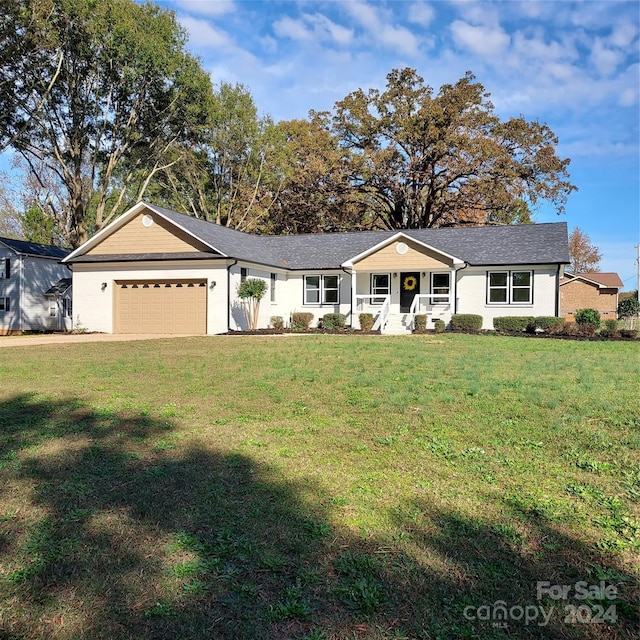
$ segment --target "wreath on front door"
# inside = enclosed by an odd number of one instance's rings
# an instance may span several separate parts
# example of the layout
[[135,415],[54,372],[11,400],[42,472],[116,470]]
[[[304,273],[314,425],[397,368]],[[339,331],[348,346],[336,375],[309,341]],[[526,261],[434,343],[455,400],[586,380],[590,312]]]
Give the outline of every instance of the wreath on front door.
[[415,289],[417,285],[417,281],[416,277],[412,276],[408,276],[404,279],[403,284],[404,290],[409,291],[411,291]]

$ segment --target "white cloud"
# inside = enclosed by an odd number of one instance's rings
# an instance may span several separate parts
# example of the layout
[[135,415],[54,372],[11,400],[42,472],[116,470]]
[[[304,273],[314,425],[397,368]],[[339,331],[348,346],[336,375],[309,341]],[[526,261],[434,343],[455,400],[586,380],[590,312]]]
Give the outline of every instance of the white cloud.
[[298,41],[313,41],[313,34],[301,20],[296,20],[287,16],[277,21],[272,25],[277,36],[288,38]]
[[590,60],[598,72],[602,75],[608,76],[613,74],[621,62],[623,57],[621,53],[607,47],[601,39],[597,38],[591,51]]
[[275,22],[273,26],[276,35],[298,41],[328,41],[343,45],[349,44],[352,39],[353,35],[352,31],[333,22],[323,15],[317,14],[303,14],[301,19],[294,19],[287,16]]
[[179,19],[180,24],[188,31],[190,44],[197,47],[227,47],[233,44],[232,40],[227,33],[215,27],[206,20],[197,19],[189,16],[181,16]]
[[500,27],[496,25],[480,25],[476,26],[460,20],[456,20],[450,26],[451,31],[453,38],[457,45],[472,52],[481,56],[486,56],[493,57],[504,53],[509,47],[511,40],[510,36]]
[[431,24],[435,16],[435,12],[432,6],[421,0],[419,0],[410,5],[408,17],[410,21],[421,26],[426,27]]
[[612,31],[611,35],[608,42],[613,46],[621,48],[626,48],[632,45],[638,34],[638,27],[632,23],[625,21],[615,26]]
[[191,0],[174,0],[173,4],[178,8],[188,13],[201,15],[211,17],[216,17],[234,12],[236,9],[235,3],[231,0],[217,0],[213,1]]
[[416,55],[419,50],[419,40],[411,31],[404,27],[392,25],[392,15],[389,11],[379,12],[377,7],[358,1],[344,3],[341,7],[349,13],[374,39],[374,45],[382,45],[408,55]]

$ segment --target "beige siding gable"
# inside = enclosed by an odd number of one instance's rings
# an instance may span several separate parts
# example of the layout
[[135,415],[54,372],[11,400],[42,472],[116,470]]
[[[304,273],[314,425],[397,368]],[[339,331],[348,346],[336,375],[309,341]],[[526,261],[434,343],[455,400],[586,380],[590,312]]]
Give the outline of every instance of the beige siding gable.
[[[354,269],[358,271],[363,270],[371,271],[410,270],[450,269],[452,265],[452,260],[438,253],[408,239],[393,242],[381,248],[377,251],[363,258],[354,264]],[[406,244],[406,253],[398,253],[398,245]]]
[[[93,255],[146,254],[153,253],[178,253],[207,251],[211,253],[211,249],[157,215],[143,212],[132,219],[89,250],[86,254]],[[153,221],[151,225],[145,226],[143,219],[148,223],[150,217]]]

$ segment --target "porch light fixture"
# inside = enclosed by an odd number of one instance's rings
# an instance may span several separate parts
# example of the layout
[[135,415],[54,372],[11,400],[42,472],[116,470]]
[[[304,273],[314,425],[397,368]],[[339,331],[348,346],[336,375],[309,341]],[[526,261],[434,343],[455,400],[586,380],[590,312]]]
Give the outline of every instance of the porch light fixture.
[[104,281],[101,285],[101,289],[102,291],[106,290],[107,286],[107,283],[105,282]]
[[214,289],[217,283],[215,282],[217,281],[211,281],[209,287],[212,291]]
[[423,278],[426,277],[426,272],[422,272],[422,276]]
[[398,276],[397,272],[394,272],[393,274],[393,278],[396,279]]

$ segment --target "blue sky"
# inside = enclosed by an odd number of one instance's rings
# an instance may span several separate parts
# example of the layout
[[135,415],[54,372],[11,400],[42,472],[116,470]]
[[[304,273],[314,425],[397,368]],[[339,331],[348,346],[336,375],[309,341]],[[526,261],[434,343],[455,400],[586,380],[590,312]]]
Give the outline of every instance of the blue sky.
[[352,0],[329,1],[163,0],[160,4],[174,10],[189,33],[189,50],[198,55],[214,82],[239,82],[249,89],[260,112],[277,120],[307,117],[308,110],[331,110],[335,102],[356,89],[382,88],[389,70],[412,66],[436,91],[442,84],[454,82],[470,69],[490,94],[498,114],[504,118],[518,115],[547,124],[559,136],[558,155],[571,158],[570,177],[580,190],[569,197],[564,216],[544,208],[536,215],[536,222],[567,220],[570,230],[579,226],[603,252],[601,271],[618,271],[628,290],[637,288],[636,246],[640,242],[639,123],[640,68],[639,63],[640,4],[636,1],[507,1],[498,2],[398,0],[376,1]]

